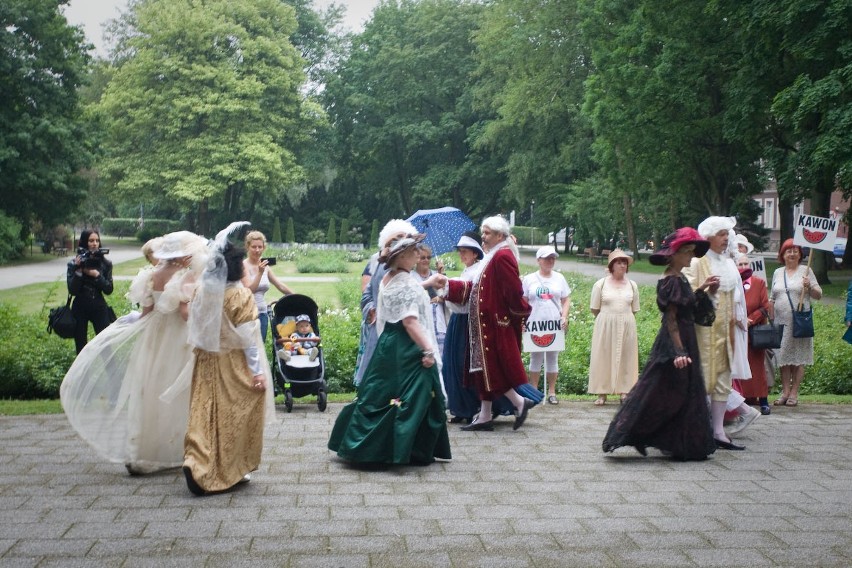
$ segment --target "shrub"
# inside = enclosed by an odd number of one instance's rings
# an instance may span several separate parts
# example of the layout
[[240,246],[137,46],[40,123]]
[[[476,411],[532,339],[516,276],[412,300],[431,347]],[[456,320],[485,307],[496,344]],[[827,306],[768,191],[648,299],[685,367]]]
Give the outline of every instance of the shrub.
[[60,339],[54,334],[48,335],[45,330],[47,318],[46,311],[39,315],[22,315],[15,306],[0,303],[0,398],[23,399],[56,398],[61,381],[74,359],[75,355],[73,341]]
[[349,221],[347,217],[341,220],[339,232],[339,238],[338,243],[343,244],[353,242],[349,240]]
[[136,237],[142,242],[146,242],[152,238],[172,232],[181,230],[185,228],[180,221],[176,221],[164,219],[146,219],[143,227],[136,233]]
[[341,251],[327,251],[315,250],[310,255],[300,256],[295,260],[297,271],[301,273],[344,273],[348,272],[348,268],[345,258],[345,254]]
[[287,243],[295,243],[295,234],[294,225],[292,217],[288,217],[287,221],[285,237]]
[[137,232],[139,225],[139,218],[104,218],[102,222],[102,231],[106,234],[113,236],[122,237],[133,235]]
[[367,243],[368,249],[378,245],[377,244],[378,240],[379,230],[378,220],[374,219],[371,224],[370,234],[369,238],[369,242]]
[[324,308],[319,315],[325,367],[325,376],[328,383],[328,392],[335,393],[351,392],[355,390],[353,381],[355,365],[359,345],[361,314],[358,308],[360,297],[360,282],[356,279],[348,279],[338,283],[337,290],[341,305],[347,306],[341,309]]
[[325,243],[330,244],[337,244],[336,235],[335,220],[332,216],[329,220],[329,222],[325,240]]
[[272,242],[276,242],[278,243],[282,242],[282,237],[280,219],[276,217],[274,223],[272,234]]
[[[46,332],[47,314],[50,306],[44,306],[39,314],[21,314],[15,306],[0,303],[0,397],[18,399],[58,398],[59,386],[75,357],[74,342]],[[116,281],[114,293],[106,299],[120,317],[131,310],[125,295],[129,287],[128,281]],[[90,340],[93,333],[90,326]]]
[[4,263],[11,259],[20,257],[24,247],[24,243],[21,239],[21,232],[22,226],[20,222],[0,211],[0,264]]

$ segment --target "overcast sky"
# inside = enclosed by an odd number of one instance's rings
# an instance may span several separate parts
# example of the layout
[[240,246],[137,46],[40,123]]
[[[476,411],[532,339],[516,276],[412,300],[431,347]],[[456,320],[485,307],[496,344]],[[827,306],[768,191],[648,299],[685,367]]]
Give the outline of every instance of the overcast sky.
[[[127,0],[71,0],[65,11],[68,21],[73,25],[82,25],[87,38],[96,47],[95,54],[101,57],[106,57],[107,50],[103,40],[103,24],[108,20],[117,18],[127,5]],[[339,0],[335,3],[346,6],[346,15],[344,26],[354,31],[360,31],[364,23],[370,16],[374,7],[378,4],[378,0]],[[314,5],[319,8],[323,8],[334,0],[314,0]]]

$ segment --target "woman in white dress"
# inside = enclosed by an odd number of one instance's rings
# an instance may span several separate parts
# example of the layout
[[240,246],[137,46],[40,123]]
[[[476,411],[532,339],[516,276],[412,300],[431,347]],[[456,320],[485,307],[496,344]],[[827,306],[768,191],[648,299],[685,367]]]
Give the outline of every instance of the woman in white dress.
[[[553,246],[542,246],[536,253],[539,270],[524,277],[522,283],[524,297],[531,306],[532,311],[528,319],[535,320],[559,320],[563,331],[567,330],[567,319],[570,307],[570,289],[563,275],[553,270],[558,254]],[[558,404],[556,393],[556,383],[558,375],[558,358],[560,350],[530,352],[529,383],[537,389],[543,365],[546,378],[547,400],[549,404]]]
[[590,307],[595,319],[591,348],[588,393],[599,394],[594,404],[600,406],[605,404],[608,395],[618,393],[622,401],[638,379],[638,340],[635,313],[639,311],[639,296],[637,284],[626,277],[632,258],[619,249],[615,249],[608,256],[609,275],[599,280],[593,285]]
[[811,300],[819,300],[822,296],[822,291],[813,272],[809,267],[800,265],[802,258],[802,249],[793,243],[793,239],[787,239],[780,248],[778,260],[784,264],[773,272],[771,292],[768,296],[774,312],[775,323],[785,325],[781,346],[776,353],[782,384],[782,394],[772,403],[777,406],[796,406],[798,402],[799,389],[804,373],[804,365],[813,365],[813,338],[793,338],[792,310],[797,309],[800,298],[804,297],[802,309],[806,310],[811,307]]
[[187,326],[188,304],[194,294],[198,277],[205,267],[207,256],[206,239],[187,231],[167,234],[154,256],[160,261],[154,270],[142,270],[130,287],[130,300],[141,305],[142,318],[112,325],[87,346],[73,363],[61,385],[60,394],[64,409],[72,426],[103,458],[115,463],[123,463],[131,474],[143,474],[180,466],[183,461],[183,441],[186,431],[189,409],[188,380],[181,389],[181,376],[191,372],[191,349],[187,343]]

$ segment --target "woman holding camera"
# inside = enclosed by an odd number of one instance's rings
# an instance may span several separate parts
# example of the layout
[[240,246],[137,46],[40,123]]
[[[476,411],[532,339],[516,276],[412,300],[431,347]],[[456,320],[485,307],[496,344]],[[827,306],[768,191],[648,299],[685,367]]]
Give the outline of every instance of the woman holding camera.
[[78,255],[68,263],[67,274],[67,285],[69,294],[76,296],[71,308],[76,320],[75,336],[76,352],[80,353],[87,343],[88,326],[91,321],[97,335],[111,323],[111,313],[103,295],[110,295],[113,291],[112,263],[104,257],[105,253],[101,248],[100,234],[93,230],[85,230],[81,233],[78,245]]
[[[283,294],[287,295],[295,293],[282,282],[269,270],[270,260],[262,258],[267,242],[265,235],[261,232],[255,230],[248,233],[245,238],[245,247],[248,255],[243,262],[245,271],[242,280],[243,285],[251,290],[257,307],[262,339],[265,345],[268,327],[268,317],[265,296],[271,283]],[[271,259],[273,265],[275,259]]]

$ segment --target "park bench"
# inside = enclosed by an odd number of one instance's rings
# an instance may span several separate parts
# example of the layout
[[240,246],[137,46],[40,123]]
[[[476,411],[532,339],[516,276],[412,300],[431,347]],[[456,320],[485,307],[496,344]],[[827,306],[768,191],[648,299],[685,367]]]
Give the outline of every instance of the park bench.
[[582,261],[583,262],[587,261],[591,261],[595,255],[595,249],[590,247],[591,248],[585,248],[582,253],[578,253],[577,256],[578,261]]
[[67,256],[68,252],[68,248],[58,241],[54,242],[52,253],[53,252],[57,256]]
[[611,252],[610,250],[606,249],[605,249],[601,251],[599,255],[595,255],[593,258],[594,261],[599,262],[603,265]]

